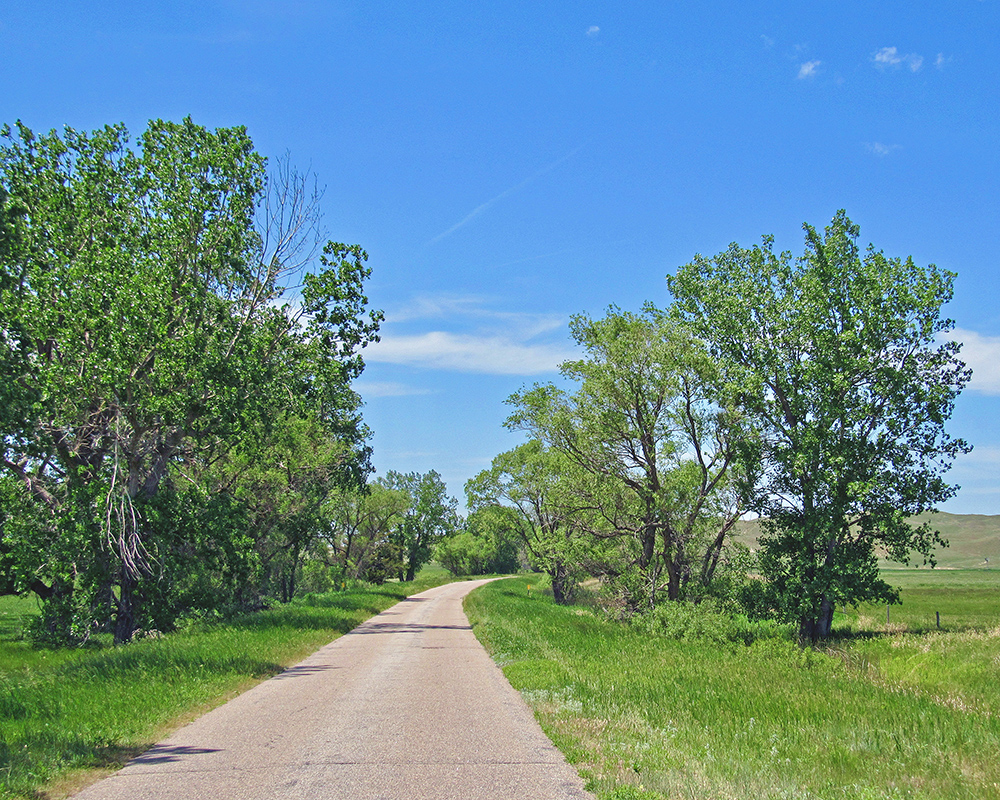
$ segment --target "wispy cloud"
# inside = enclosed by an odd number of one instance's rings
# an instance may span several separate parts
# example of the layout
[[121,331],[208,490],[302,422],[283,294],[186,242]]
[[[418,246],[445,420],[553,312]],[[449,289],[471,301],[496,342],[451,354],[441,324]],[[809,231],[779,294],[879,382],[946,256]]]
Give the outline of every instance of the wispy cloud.
[[519,183],[503,191],[475,208],[459,221],[446,230],[429,240],[428,244],[433,244],[445,238],[466,225],[499,201],[520,190],[574,156],[584,147],[581,145],[558,159],[543,167],[533,174]]
[[386,319],[389,324],[425,320],[457,319],[474,323],[478,329],[526,340],[565,327],[566,317],[560,314],[504,311],[489,308],[486,299],[477,295],[443,293],[432,295],[418,295],[400,308],[386,311]]
[[396,382],[390,382],[359,380],[351,387],[363,397],[393,397],[427,395],[433,393],[428,389],[411,386]]
[[900,54],[896,47],[885,47],[874,54],[873,60],[879,68],[901,68],[905,66],[913,72],[917,72],[921,67],[924,60],[923,56],[916,54]]
[[403,364],[421,368],[501,375],[533,375],[555,371],[559,363],[577,356],[568,341],[567,316],[563,314],[510,311],[493,307],[487,298],[471,294],[444,293],[418,295],[397,309],[387,309],[385,324],[380,332],[381,341],[365,348],[365,361]]
[[370,345],[364,353],[367,361],[410,365],[424,368],[497,375],[534,375],[555,371],[560,363],[575,355],[568,347],[550,344],[536,344],[517,340],[511,337],[458,334],[442,331],[433,331],[415,335],[384,335],[380,342]]
[[587,29],[586,34],[588,37],[592,37],[596,36],[600,33],[600,29],[597,25],[592,25]]
[[942,335],[942,339],[957,341],[963,344],[960,357],[974,371],[968,389],[985,395],[1000,396],[1000,336],[984,336],[974,331],[957,328],[946,334]]
[[945,57],[944,53],[938,53],[936,58],[934,62],[935,68],[942,69],[945,64],[951,60],[949,57]]
[[869,143],[865,143],[865,147],[868,152],[880,157],[884,157],[900,147],[897,144],[887,145],[880,142],[871,142]]
[[798,76],[799,79],[806,79],[815,76],[817,69],[821,64],[822,62],[818,60],[813,60],[801,64],[799,69]]

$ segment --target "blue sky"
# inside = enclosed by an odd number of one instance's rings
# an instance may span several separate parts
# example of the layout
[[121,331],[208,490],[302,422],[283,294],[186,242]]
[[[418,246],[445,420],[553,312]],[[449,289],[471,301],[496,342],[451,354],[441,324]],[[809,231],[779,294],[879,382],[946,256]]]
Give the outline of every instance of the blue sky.
[[948,308],[976,377],[961,398],[949,430],[976,445],[950,474],[963,488],[944,510],[1000,515],[1000,311],[997,260],[1000,244],[1000,16],[996,0],[872,2],[577,2],[431,3],[242,0],[159,3],[6,0],[0,7],[0,121],[22,120],[37,131],[68,125],[85,130],[122,120],[136,136],[150,119],[191,117],[209,127],[246,124],[260,152],[312,169],[326,189],[323,204],[329,237],[366,247],[372,269],[369,299],[387,313],[382,342],[367,353],[368,368],[360,382],[379,472],[437,469],[461,500],[464,481],[522,438],[503,430],[504,399],[524,384],[555,378],[554,366],[573,353],[566,326],[570,314],[667,302],[664,276],[692,258],[775,234],[778,248],[803,251],[802,222],[824,226],[841,207],[860,225],[863,243],[958,272],[955,298]]

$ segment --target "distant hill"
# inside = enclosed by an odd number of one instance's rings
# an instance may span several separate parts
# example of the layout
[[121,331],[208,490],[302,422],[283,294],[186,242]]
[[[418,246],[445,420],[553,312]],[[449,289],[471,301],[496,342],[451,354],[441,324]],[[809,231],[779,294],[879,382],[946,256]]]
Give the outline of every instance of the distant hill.
[[[938,567],[947,568],[1000,568],[1000,515],[959,515],[940,512],[936,514],[924,514],[914,519],[919,522],[930,520],[932,524],[949,542],[949,548],[939,549],[936,555]],[[736,539],[755,549],[761,525],[757,520],[739,521]],[[889,569],[906,567],[895,562],[885,561],[880,564]]]

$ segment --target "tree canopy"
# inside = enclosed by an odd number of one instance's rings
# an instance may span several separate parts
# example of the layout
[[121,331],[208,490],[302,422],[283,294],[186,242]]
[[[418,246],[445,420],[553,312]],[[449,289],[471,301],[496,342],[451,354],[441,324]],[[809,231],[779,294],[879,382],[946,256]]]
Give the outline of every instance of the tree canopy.
[[348,383],[364,368],[358,350],[376,337],[380,314],[365,311],[366,254],[360,247],[328,242],[319,254],[318,208],[305,179],[285,164],[269,172],[243,127],[208,130],[187,119],[179,123],[153,121],[132,147],[123,126],[37,135],[23,125],[3,128],[0,157],[0,296],[2,466],[35,506],[43,526],[16,558],[15,582],[19,590],[33,589],[50,604],[52,625],[66,627],[74,616],[114,625],[117,640],[127,639],[139,622],[135,603],[140,583],[161,573],[175,522],[152,511],[183,480],[194,480],[246,437],[266,440],[275,424],[290,416],[309,421],[316,434],[340,442],[334,461],[341,480],[359,482],[368,469],[359,399]]
[[506,425],[528,431],[574,465],[579,474],[563,497],[562,517],[599,538],[620,538],[623,550],[600,571],[617,578],[630,606],[653,605],[661,592],[673,600],[709,583],[726,536],[741,509],[736,489],[736,437],[740,418],[721,390],[720,374],[700,342],[682,326],[650,305],[639,315],[612,308],[602,320],[576,315],[571,322],[572,335],[584,347],[585,358],[561,364],[561,373],[579,384],[575,392],[566,392],[549,383],[522,390],[507,401],[515,408]]
[[952,438],[944,431],[956,398],[971,375],[958,356],[959,346],[942,336],[954,323],[940,314],[952,295],[954,273],[858,247],[859,228],[840,210],[823,234],[805,224],[806,248],[802,256],[774,252],[771,237],[749,250],[735,244],[713,258],[697,257],[668,279],[676,316],[690,326],[716,360],[727,365],[728,391],[761,432],[750,454],[760,466],[748,505],[763,518],[762,565],[777,610],[799,623],[800,639],[810,642],[829,634],[835,604],[896,599],[896,591],[878,577],[878,555],[904,561],[913,552],[930,561],[941,537],[927,524],[913,526],[907,518],[934,508],[957,490],[942,478],[955,456],[970,449],[964,441]]

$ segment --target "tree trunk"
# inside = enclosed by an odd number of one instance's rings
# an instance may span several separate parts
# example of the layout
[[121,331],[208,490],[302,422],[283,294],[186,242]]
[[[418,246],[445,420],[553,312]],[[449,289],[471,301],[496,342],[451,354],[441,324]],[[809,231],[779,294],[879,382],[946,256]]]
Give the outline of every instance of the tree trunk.
[[832,600],[829,596],[824,595],[821,603],[821,607],[819,617],[817,621],[819,638],[828,638],[831,632],[834,610],[834,604]]
[[124,567],[121,574],[114,633],[114,644],[122,644],[130,641],[136,629],[135,621],[134,592],[138,582]]
[[834,604],[832,598],[824,594],[821,601],[819,613],[814,616],[799,618],[799,646],[815,645],[820,639],[826,639],[831,633],[834,610]]
[[549,572],[555,602],[559,604],[564,604],[568,603],[572,593],[568,585],[569,581],[568,572],[565,563],[560,560],[556,560]]

